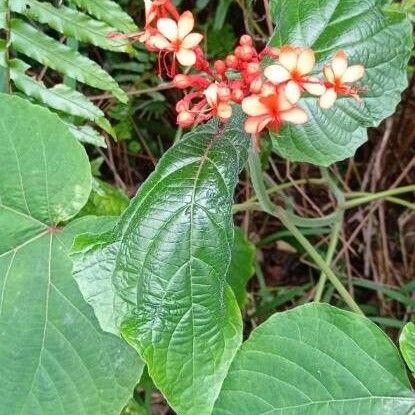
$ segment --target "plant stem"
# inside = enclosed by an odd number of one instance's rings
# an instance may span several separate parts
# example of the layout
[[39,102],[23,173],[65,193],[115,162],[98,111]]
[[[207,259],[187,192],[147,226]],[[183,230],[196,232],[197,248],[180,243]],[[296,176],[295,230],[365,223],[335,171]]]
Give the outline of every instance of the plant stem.
[[249,155],[248,159],[252,183],[259,202],[265,212],[279,219],[283,225],[287,228],[302,246],[307,253],[326,275],[350,309],[363,316],[363,313],[357,304],[338,278],[310,242],[304,237],[300,231],[290,219],[282,208],[273,204],[269,197],[264,184],[262,175],[263,175],[259,157],[255,149],[251,147],[249,151]]
[[[330,238],[330,242],[328,248],[326,256],[326,263],[329,267],[333,259],[338,242],[340,236],[340,232],[342,228],[342,221],[338,221],[334,224]],[[322,271],[319,279],[314,300],[316,302],[320,302],[321,300],[324,289],[327,279],[327,275]]]
[[415,192],[415,185],[410,185],[402,187],[396,188],[376,193],[368,193],[362,192],[352,193],[346,194],[346,197],[357,197],[345,203],[345,208],[347,209],[361,205],[367,203],[381,199],[383,199],[400,194],[412,192]]

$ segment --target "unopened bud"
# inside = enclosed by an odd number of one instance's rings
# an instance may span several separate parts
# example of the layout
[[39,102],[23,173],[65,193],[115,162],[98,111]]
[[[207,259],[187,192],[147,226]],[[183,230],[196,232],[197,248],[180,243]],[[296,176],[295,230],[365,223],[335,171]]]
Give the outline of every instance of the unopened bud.
[[224,61],[222,60],[216,60],[214,63],[214,67],[217,73],[221,75],[225,73],[226,71],[226,65]]
[[250,92],[257,94],[261,91],[263,84],[262,78],[259,76],[251,82],[250,87]]
[[247,35],[242,35],[240,39],[240,45],[243,46],[252,46],[253,44],[253,40],[251,36]]
[[195,120],[195,118],[193,114],[188,111],[182,111],[184,112],[180,112],[177,117],[177,123],[180,127],[185,128],[192,126]]
[[181,74],[179,74],[175,76],[173,80],[173,84],[176,88],[180,89],[184,89],[189,87],[191,84],[190,79],[188,76]]
[[255,51],[251,46],[245,45],[240,47],[239,58],[245,61],[249,61],[253,58]]
[[231,92],[229,88],[225,86],[220,86],[218,89],[218,96],[220,101],[226,102],[230,100],[231,98]]
[[232,100],[237,103],[241,103],[244,98],[244,94],[242,90],[240,89],[234,89],[232,92]]
[[260,73],[260,67],[259,63],[253,62],[249,62],[246,67],[246,70],[249,75],[254,75]]
[[183,100],[181,100],[176,103],[176,112],[179,113],[187,111],[189,108],[188,104]]
[[237,69],[238,65],[238,60],[236,56],[234,55],[228,55],[226,58],[225,62],[227,67],[233,69]]

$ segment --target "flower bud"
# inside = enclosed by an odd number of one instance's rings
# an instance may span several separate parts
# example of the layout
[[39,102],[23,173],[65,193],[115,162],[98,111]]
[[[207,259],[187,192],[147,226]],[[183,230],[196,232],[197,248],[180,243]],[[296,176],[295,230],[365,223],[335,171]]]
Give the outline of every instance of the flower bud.
[[186,102],[182,99],[176,103],[176,112],[179,113],[187,111],[189,108],[189,106],[187,102]]
[[173,80],[173,84],[176,88],[180,89],[184,89],[189,87],[191,84],[190,79],[188,76],[181,74],[179,74],[175,76]]
[[260,93],[263,85],[263,82],[261,76],[259,76],[252,81],[250,85],[250,92],[256,94]]
[[231,98],[231,93],[230,89],[226,86],[220,86],[218,89],[217,93],[218,93],[219,100],[225,102],[229,101]]
[[251,36],[247,35],[242,35],[240,39],[240,42],[239,42],[241,46],[252,46],[253,44],[253,40]]
[[255,75],[260,73],[260,64],[255,62],[249,62],[246,67],[246,72],[250,75]]
[[238,65],[238,60],[236,56],[234,55],[228,55],[226,58],[225,62],[227,67],[233,69],[237,69]]
[[251,46],[245,45],[240,47],[239,56],[237,55],[240,59],[245,61],[249,61],[253,58],[255,51]]
[[232,92],[232,100],[237,103],[241,103],[244,98],[244,94],[242,90],[240,89],[234,89]]
[[184,112],[180,112],[177,117],[177,123],[180,127],[185,128],[192,126],[195,120],[195,118],[193,114],[188,111],[182,111]]
[[214,67],[217,73],[221,75],[225,73],[226,71],[226,65],[224,61],[222,60],[216,60],[214,63]]

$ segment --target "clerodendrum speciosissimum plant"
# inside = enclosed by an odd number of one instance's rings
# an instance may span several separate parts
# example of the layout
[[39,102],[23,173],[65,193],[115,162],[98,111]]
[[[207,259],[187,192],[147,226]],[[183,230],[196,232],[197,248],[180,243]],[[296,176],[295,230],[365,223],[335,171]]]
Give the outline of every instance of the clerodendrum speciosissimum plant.
[[[318,97],[321,109],[329,109],[334,105],[338,96],[351,96],[360,102],[359,93],[366,90],[355,85],[364,75],[364,65],[349,66],[347,56],[341,49],[335,54],[330,65],[324,67],[324,79],[309,75],[314,72],[315,62],[314,51],[309,48],[286,45],[280,48],[266,47],[260,52],[255,49],[252,38],[248,35],[243,35],[233,53],[228,55],[224,60],[216,60],[211,66],[199,45],[203,38],[201,34],[193,32],[194,18],[190,10],[180,14],[170,0],[145,0],[146,20],[144,31],[130,35],[109,34],[114,37],[126,37],[143,42],[148,50],[159,54],[158,69],[160,75],[164,74],[173,79],[174,86],[185,91],[185,97],[176,104],[178,126],[185,128],[204,122],[216,116],[224,123],[232,116],[232,104],[241,104],[244,112],[248,116],[245,123],[246,132],[252,134],[257,142],[260,133],[267,128],[277,132],[284,123],[303,124],[308,121],[308,116],[298,103],[303,93]],[[177,74],[177,63],[186,67],[191,67],[198,73],[190,74]],[[263,62],[264,58],[272,59],[274,63],[264,68]]]

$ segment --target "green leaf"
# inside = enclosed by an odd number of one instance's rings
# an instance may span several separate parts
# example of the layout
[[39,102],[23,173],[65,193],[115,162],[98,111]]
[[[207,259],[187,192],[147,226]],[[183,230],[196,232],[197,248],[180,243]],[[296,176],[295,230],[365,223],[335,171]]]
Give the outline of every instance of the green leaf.
[[96,178],[93,178],[92,185],[92,190],[88,202],[80,212],[79,216],[93,215],[98,216],[120,216],[129,205],[129,198],[125,193],[118,188]]
[[96,106],[91,102],[82,94],[62,84],[57,84],[51,88],[47,88],[44,83],[33,78],[24,73],[31,67],[20,60],[14,59],[9,61],[10,77],[13,81],[16,87],[27,95],[34,98],[50,107],[68,114],[81,117],[93,121],[104,117],[104,113]]
[[114,0],[70,0],[71,3],[86,11],[90,14],[98,19],[103,21],[119,30],[127,33],[137,31],[138,29],[133,20],[128,14],[124,12],[120,6]]
[[399,340],[400,349],[405,361],[412,373],[415,373],[415,324],[412,322],[408,322],[404,327],[401,333]]
[[247,282],[251,279],[255,272],[254,263],[256,250],[254,245],[248,240],[246,238],[241,228],[235,227],[234,242],[232,253],[231,261],[227,276],[227,281],[232,288],[239,305],[241,309],[245,306],[246,298],[246,288]]
[[302,126],[286,125],[278,135],[272,134],[274,148],[282,157],[295,161],[304,161],[325,166],[353,155],[358,147],[367,140],[366,127],[376,126],[393,112],[400,99],[401,93],[407,86],[406,67],[412,47],[411,31],[412,27],[404,13],[398,12],[386,12],[382,10],[383,0],[273,0],[271,4],[273,19],[276,25],[276,31],[270,43],[275,46],[286,44],[312,47],[316,53],[319,73],[324,64],[329,62],[337,50],[342,49],[348,54],[351,63],[363,63],[367,70],[361,85],[368,87],[368,91],[362,94],[364,103],[358,103],[352,98],[340,98],[332,110],[322,110],[318,107],[316,98],[303,98],[299,104],[310,114],[310,121]]
[[75,275],[86,300],[93,306],[103,329],[114,331],[121,325],[123,335],[138,351],[147,364],[150,375],[176,412],[189,415],[195,414],[202,415],[210,413],[230,363],[241,341],[242,327],[240,312],[232,290],[224,281],[230,263],[233,240],[233,224],[231,212],[234,188],[240,171],[246,161],[250,138],[243,131],[242,115],[238,112],[224,128],[213,121],[188,134],[164,155],[153,174],[141,188],[113,232],[98,236],[88,235],[78,238],[75,244]]
[[106,148],[107,146],[104,137],[97,131],[93,128],[89,126],[76,126],[72,124],[68,123],[67,124],[72,134],[82,143],[91,144],[100,147]]
[[1,113],[0,118],[0,223],[1,234],[0,251],[0,284],[2,288],[0,303],[0,330],[2,334],[0,360],[0,414],[63,415],[86,414],[117,415],[130,396],[143,368],[134,351],[114,336],[101,331],[92,311],[84,301],[71,275],[72,264],[68,252],[75,235],[90,229],[97,232],[102,231],[95,217],[73,222],[63,228],[56,225],[73,217],[85,203],[90,192],[91,178],[89,163],[85,152],[58,116],[21,98],[0,94]]
[[127,52],[132,49],[128,42],[107,38],[108,33],[118,31],[114,27],[102,21],[96,20],[74,9],[63,6],[57,8],[47,2],[42,2],[35,0],[9,0],[10,9],[15,12],[24,14],[30,18],[44,24],[67,36],[72,37],[80,41],[90,43],[101,48],[118,52]]
[[373,323],[359,315],[322,304],[308,304],[283,313],[277,313],[255,330],[238,352],[232,364],[213,412],[214,415],[250,415],[254,414],[285,415],[381,415],[407,415],[415,405],[415,398],[397,349],[386,335]]
[[28,24],[18,19],[11,19],[11,38],[13,46],[16,50],[49,67],[83,83],[102,90],[111,91],[121,102],[127,102],[128,98],[124,91],[120,88],[115,80],[95,62],[83,56],[78,52],[61,43],[37,30]]

